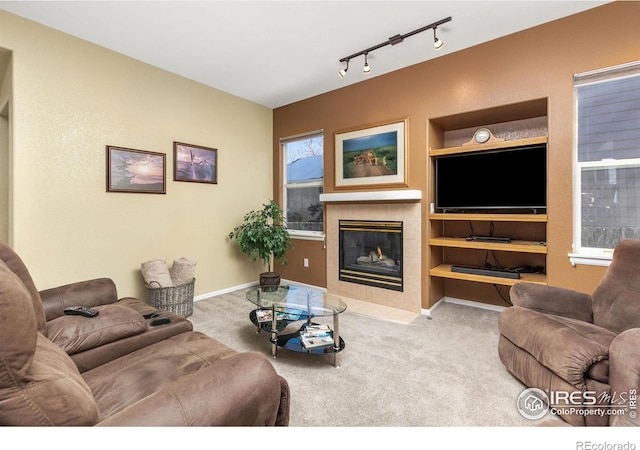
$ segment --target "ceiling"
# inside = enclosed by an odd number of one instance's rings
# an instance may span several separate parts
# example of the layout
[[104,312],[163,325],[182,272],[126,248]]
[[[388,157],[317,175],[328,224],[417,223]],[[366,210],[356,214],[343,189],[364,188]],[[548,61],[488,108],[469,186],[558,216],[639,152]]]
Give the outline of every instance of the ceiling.
[[[155,66],[270,108],[282,106],[485,42],[525,29],[602,5],[609,1],[437,1],[242,1],[1,1],[0,8]],[[340,59],[387,41],[392,36],[405,34],[451,16],[451,21],[437,27],[437,34],[446,44],[437,53],[433,45],[433,32],[429,30],[409,37],[397,45],[388,45],[371,52],[367,57],[372,72],[366,76],[361,70],[365,59],[361,56],[350,61],[347,76],[341,79],[336,72],[344,66]]]

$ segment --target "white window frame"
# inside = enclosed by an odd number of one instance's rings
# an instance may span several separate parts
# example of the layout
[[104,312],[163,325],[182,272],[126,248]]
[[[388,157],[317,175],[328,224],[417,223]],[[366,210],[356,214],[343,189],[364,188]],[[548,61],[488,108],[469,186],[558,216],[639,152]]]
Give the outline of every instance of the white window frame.
[[[283,206],[285,222],[286,224],[287,210],[287,188],[294,186],[297,188],[318,187],[324,187],[324,177],[320,180],[309,182],[300,182],[287,184],[287,164],[285,148],[286,144],[296,141],[299,141],[316,137],[323,137],[323,156],[324,154],[324,129],[313,131],[283,138],[280,138],[280,149],[282,158],[282,186]],[[319,241],[325,241],[325,230],[324,213],[323,216],[323,231],[312,231],[287,229],[291,238]]]
[[581,191],[582,169],[587,168],[603,168],[640,167],[640,158],[631,158],[620,160],[608,160],[580,162],[578,158],[578,87],[620,79],[626,77],[640,75],[640,61],[629,63],[574,75],[574,124],[573,167],[573,252],[567,254],[572,265],[610,266],[614,249],[605,249],[582,246],[582,200]]

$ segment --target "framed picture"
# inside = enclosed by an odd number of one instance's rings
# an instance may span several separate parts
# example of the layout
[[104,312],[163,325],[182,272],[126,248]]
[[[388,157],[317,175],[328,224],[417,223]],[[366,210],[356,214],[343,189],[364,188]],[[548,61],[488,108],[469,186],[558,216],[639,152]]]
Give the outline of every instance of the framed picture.
[[217,184],[217,149],[187,144],[178,142],[174,142],[174,181],[180,181]]
[[147,193],[165,194],[166,190],[165,173],[166,175],[165,154],[112,146],[107,146],[107,192],[116,192]]
[[406,147],[406,120],[381,124],[371,127],[362,128],[336,133],[335,138],[335,159],[336,163],[335,188],[390,185],[407,185],[405,157]]

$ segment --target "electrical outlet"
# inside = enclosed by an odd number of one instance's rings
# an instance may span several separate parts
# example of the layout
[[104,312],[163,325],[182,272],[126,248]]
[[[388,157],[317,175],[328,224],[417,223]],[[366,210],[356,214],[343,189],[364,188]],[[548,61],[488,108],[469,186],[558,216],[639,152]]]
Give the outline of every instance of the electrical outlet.
[[303,266],[306,268],[310,267],[309,266],[309,262],[308,258],[304,258],[303,261]]

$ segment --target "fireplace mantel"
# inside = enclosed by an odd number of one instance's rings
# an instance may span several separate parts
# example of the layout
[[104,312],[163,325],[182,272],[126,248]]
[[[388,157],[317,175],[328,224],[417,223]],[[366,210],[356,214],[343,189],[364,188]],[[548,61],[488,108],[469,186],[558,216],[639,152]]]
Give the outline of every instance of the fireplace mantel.
[[405,190],[368,191],[364,192],[348,192],[328,193],[320,194],[320,201],[325,203],[344,202],[368,202],[383,201],[410,202],[422,200],[422,191],[418,190]]

